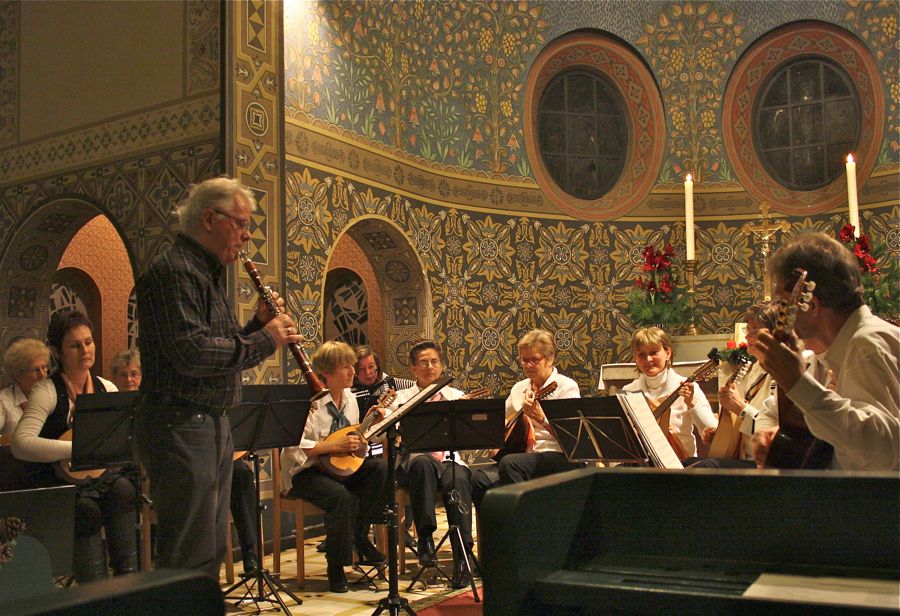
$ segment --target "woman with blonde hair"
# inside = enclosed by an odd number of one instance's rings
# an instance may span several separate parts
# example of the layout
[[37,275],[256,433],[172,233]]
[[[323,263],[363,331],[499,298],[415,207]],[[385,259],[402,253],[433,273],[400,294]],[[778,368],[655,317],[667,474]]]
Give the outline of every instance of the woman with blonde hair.
[[693,432],[694,425],[702,435],[704,429],[717,427],[717,421],[712,412],[711,406],[697,383],[687,383],[685,378],[672,369],[673,351],[669,336],[660,328],[652,326],[635,330],[631,340],[631,348],[636,367],[641,376],[622,388],[628,392],[642,392],[652,400],[660,402],[678,388],[680,396],[671,406],[669,428],[675,437],[680,450],[681,459],[697,456],[697,444]]
[[12,343],[3,355],[3,371],[13,379],[13,383],[0,391],[0,435],[11,437],[21,416],[33,385],[46,377],[49,369],[49,350],[45,344],[36,339],[24,338]]
[[524,451],[504,455],[497,465],[482,466],[472,474],[473,499],[478,508],[486,491],[497,484],[506,485],[578,468],[583,465],[568,460],[552,430],[540,402],[539,393],[555,384],[555,389],[541,398],[546,399],[580,398],[580,388],[574,380],[560,373],[555,366],[557,351],[553,334],[543,329],[532,329],[518,341],[518,361],[526,378],[514,384],[506,401],[506,422],[510,421],[521,409],[520,422],[527,422],[526,431],[530,435]]

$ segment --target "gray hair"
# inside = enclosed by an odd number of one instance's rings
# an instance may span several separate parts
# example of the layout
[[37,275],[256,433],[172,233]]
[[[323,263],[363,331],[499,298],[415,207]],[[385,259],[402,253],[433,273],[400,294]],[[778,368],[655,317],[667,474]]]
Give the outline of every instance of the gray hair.
[[141,364],[139,351],[136,349],[132,349],[120,352],[113,356],[110,362],[110,373],[114,374],[121,368],[126,367],[132,364],[140,368]]
[[28,368],[30,363],[36,359],[42,358],[49,363],[49,350],[47,346],[39,340],[31,338],[23,338],[12,343],[3,355],[3,371],[10,376],[14,377]]
[[237,179],[223,176],[209,179],[197,184],[191,185],[187,197],[177,206],[176,211],[182,230],[189,232],[196,230],[200,225],[202,216],[207,208],[216,208],[228,213],[234,212],[234,199],[236,195],[240,195],[247,201],[250,211],[256,210],[256,201],[251,191],[240,183]]

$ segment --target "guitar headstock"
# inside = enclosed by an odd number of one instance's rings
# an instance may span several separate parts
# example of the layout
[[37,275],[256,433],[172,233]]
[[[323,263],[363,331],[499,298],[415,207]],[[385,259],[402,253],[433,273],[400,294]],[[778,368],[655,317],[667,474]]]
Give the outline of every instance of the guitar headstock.
[[548,396],[554,392],[558,387],[558,383],[555,381],[553,381],[538,390],[535,394],[535,400],[540,400]]
[[707,355],[708,361],[703,364],[690,376],[688,380],[695,381],[705,380],[709,378],[717,372],[719,361],[719,352],[717,348],[713,347]]
[[730,384],[732,383],[736,384],[741,382],[748,372],[753,363],[750,359],[743,357],[737,360],[738,362],[734,371],[728,379],[726,383]]
[[385,408],[391,405],[395,401],[397,394],[396,390],[392,388],[389,388],[380,396],[376,404],[377,407]]
[[483,387],[467,393],[461,399],[482,399],[490,397],[492,395],[492,391],[489,388]]
[[808,271],[798,268],[793,272],[796,279],[788,299],[781,299],[777,300],[776,326],[773,334],[778,340],[785,341],[793,329],[796,318],[799,313],[809,310],[811,298],[816,285],[814,281],[808,280]]

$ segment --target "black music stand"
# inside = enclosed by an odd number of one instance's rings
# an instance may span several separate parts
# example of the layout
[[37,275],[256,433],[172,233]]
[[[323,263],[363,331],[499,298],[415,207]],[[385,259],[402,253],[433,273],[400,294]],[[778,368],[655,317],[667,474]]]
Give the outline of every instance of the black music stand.
[[453,376],[445,375],[421,390],[399,408],[369,429],[363,436],[368,442],[385,434],[387,445],[387,487],[389,493],[385,512],[388,523],[388,577],[389,587],[388,596],[380,600],[372,616],[376,616],[386,611],[392,616],[398,616],[402,609],[411,616],[416,616],[407,599],[399,595],[398,548],[399,543],[395,469],[396,465],[396,423],[420,404],[433,396],[453,380]]
[[[420,406],[405,417],[401,426],[402,446],[405,451],[419,452],[449,451],[453,481],[455,485],[455,451],[471,449],[491,449],[503,446],[504,440],[505,399],[462,399],[453,401],[439,401]],[[468,546],[464,543],[458,526],[451,525],[435,548],[435,554],[439,553],[441,546],[449,539],[452,545],[455,540],[470,582],[475,602],[481,602],[474,579],[473,562],[480,575],[480,566]],[[428,568],[432,567],[447,579],[451,578],[436,562],[430,565],[420,565],[406,592],[412,591],[416,583]],[[455,506],[464,516],[468,513],[457,496],[454,500],[451,493],[450,502],[445,502],[445,508]]]
[[617,395],[600,397],[542,400],[541,406],[564,453],[571,462],[612,462],[645,464],[648,460],[643,446]]
[[134,455],[133,438],[133,427],[136,401],[139,394],[135,392],[102,392],[78,395],[75,404],[76,411],[73,418],[71,468],[75,471],[88,470],[136,464]]
[[[260,602],[277,603],[286,615],[290,613],[279,592],[285,593],[300,606],[303,601],[291,592],[263,566],[262,515],[265,507],[261,504],[260,465],[256,450],[297,445],[305,427],[310,408],[309,388],[305,385],[262,385],[242,387],[242,404],[229,411],[230,420],[235,451],[247,450],[253,467],[257,516],[256,522],[257,532],[256,541],[260,564],[255,574],[242,574],[240,579],[223,593],[226,597],[243,584],[247,591],[235,603],[236,607],[245,602],[252,602],[260,614]],[[280,485],[272,488],[280,490]]]

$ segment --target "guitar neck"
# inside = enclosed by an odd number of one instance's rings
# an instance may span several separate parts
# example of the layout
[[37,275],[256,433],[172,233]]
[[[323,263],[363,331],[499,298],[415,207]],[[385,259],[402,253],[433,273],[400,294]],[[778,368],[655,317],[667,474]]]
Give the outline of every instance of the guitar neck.
[[[681,384],[676,389],[667,396],[659,405],[654,412],[654,417],[658,420],[674,403],[680,396],[680,390]],[[687,383],[692,383],[696,381],[693,376],[684,381]]]

